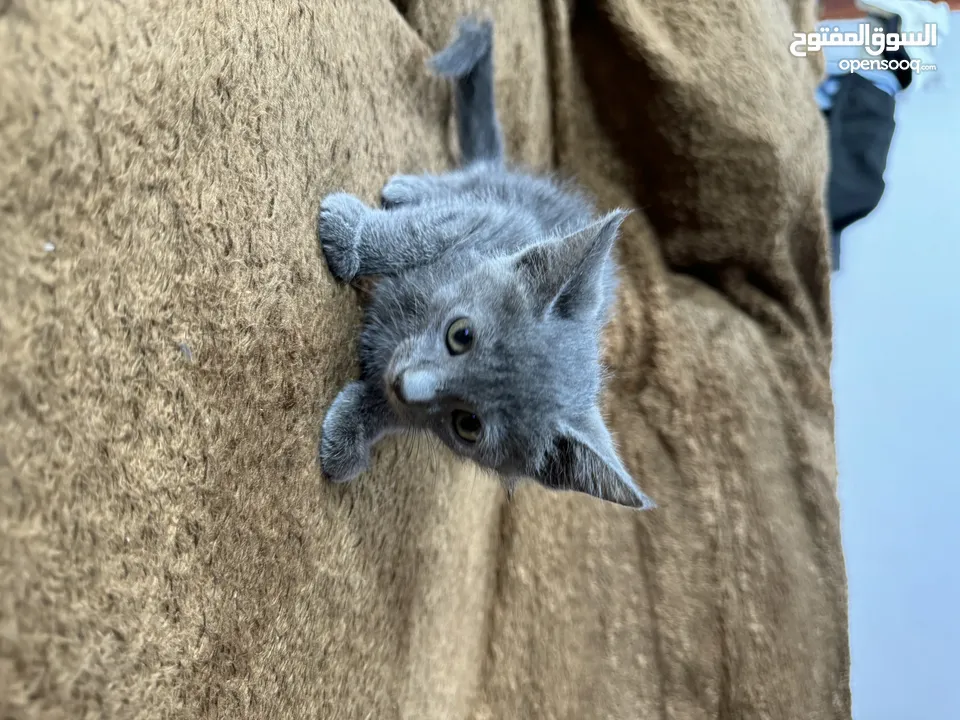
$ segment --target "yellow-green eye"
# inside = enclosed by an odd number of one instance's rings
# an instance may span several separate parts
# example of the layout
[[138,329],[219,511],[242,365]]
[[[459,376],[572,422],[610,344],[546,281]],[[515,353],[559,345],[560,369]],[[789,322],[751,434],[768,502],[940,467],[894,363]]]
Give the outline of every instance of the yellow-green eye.
[[474,333],[468,318],[461,318],[452,322],[447,329],[446,338],[446,344],[449,351],[452,355],[459,355],[465,353],[472,347],[474,340]]
[[482,423],[477,415],[461,410],[455,410],[452,417],[454,430],[461,439],[468,443],[476,443],[479,439],[483,430]]

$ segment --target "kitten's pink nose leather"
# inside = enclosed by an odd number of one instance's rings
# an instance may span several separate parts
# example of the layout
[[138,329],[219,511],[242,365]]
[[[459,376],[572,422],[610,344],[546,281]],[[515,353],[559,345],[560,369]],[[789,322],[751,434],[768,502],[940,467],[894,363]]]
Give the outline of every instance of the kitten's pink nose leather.
[[424,404],[433,401],[437,394],[437,379],[433,372],[426,370],[415,369],[401,372],[395,380],[393,386],[397,396],[401,401],[407,404]]

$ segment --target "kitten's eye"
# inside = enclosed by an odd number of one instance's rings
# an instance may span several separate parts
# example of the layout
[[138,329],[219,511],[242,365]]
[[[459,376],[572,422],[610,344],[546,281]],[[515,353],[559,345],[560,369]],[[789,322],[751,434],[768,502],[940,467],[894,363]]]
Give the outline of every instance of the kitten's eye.
[[458,436],[466,442],[472,444],[478,441],[482,432],[482,424],[477,415],[461,410],[455,410],[452,416],[454,429]]
[[474,340],[474,333],[468,318],[461,318],[452,322],[447,329],[446,338],[446,344],[451,355],[459,355],[465,353],[472,347]]

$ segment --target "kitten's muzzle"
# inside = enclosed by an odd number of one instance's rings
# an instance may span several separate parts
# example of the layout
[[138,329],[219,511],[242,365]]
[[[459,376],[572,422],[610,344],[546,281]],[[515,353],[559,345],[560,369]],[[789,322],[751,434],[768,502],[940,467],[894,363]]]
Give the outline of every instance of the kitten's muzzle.
[[439,396],[439,381],[435,372],[425,368],[411,368],[398,371],[389,382],[390,389],[398,401],[406,405],[423,405],[431,403]]

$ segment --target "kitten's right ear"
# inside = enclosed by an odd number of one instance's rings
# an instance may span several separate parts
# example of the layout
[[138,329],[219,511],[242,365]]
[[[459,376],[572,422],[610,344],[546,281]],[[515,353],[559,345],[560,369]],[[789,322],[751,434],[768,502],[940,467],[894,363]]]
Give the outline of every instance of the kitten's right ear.
[[585,227],[562,238],[552,239],[532,246],[516,256],[515,267],[532,293],[538,312],[555,312],[564,317],[593,314],[601,301],[601,275],[608,256],[615,242],[621,225],[629,213],[623,210],[616,210]]
[[548,488],[556,490],[580,492],[620,505],[642,510],[656,509],[656,503],[639,489],[619,459],[608,431],[598,409],[594,408],[583,418],[562,428],[555,439],[555,443],[535,477],[538,482]]

